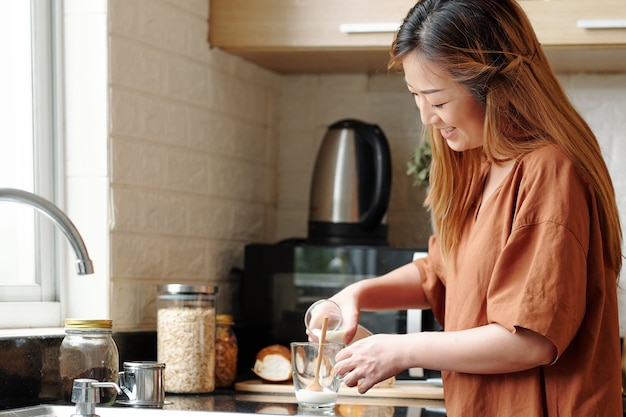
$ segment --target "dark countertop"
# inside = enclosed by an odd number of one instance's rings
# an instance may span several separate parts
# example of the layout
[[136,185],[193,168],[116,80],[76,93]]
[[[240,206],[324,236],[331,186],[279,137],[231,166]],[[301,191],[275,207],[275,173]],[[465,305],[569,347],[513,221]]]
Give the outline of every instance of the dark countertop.
[[[166,401],[170,403],[165,405],[162,409],[179,410],[214,411],[282,415],[304,415],[298,408],[294,395],[249,393],[226,389],[218,389],[214,393],[197,395],[166,395]],[[345,417],[440,417],[445,416],[442,400],[404,399],[340,396],[335,409],[335,415]]]

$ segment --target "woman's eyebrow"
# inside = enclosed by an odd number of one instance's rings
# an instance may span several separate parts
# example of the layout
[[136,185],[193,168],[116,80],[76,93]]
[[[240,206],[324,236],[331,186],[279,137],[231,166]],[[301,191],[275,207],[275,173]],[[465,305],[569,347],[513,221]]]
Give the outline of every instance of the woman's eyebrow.
[[[418,90],[419,93],[425,95],[437,93],[442,91],[445,89],[438,89],[434,88],[432,89],[422,90]],[[404,80],[408,87],[413,88],[407,81],[406,83],[406,79]]]
[[425,95],[430,94],[437,93],[443,91],[443,89],[430,89],[428,90],[421,90],[419,91],[420,93]]

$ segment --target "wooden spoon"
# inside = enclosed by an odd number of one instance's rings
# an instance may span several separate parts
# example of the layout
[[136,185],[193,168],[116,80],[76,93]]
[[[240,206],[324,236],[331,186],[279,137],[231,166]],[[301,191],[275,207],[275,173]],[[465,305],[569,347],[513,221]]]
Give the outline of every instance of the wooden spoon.
[[328,324],[329,316],[324,316],[323,318],[321,332],[319,338],[319,344],[315,375],[313,381],[307,385],[306,389],[313,391],[323,391],[323,387],[321,385],[319,381],[319,375],[322,361],[323,357],[323,346],[325,342]]

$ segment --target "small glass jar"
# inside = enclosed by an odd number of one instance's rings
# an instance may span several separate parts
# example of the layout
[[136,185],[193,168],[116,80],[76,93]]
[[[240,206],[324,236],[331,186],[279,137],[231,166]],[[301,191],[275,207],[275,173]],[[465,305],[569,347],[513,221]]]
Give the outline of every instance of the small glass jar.
[[238,342],[233,328],[234,322],[232,315],[224,314],[216,315],[216,338],[215,342],[216,358],[215,378],[217,387],[228,387],[232,385],[236,378],[237,368]]
[[204,393],[213,392],[215,388],[215,297],[218,287],[199,285],[167,284],[158,287],[157,314],[157,361],[166,364],[164,379],[166,392],[173,393]]
[[[59,368],[61,380],[61,387],[63,398],[66,402],[71,402],[73,383],[74,379],[85,378],[95,379],[102,382],[118,382],[119,360],[118,349],[112,337],[112,320],[93,320],[65,319],[65,336],[60,346],[59,357]],[[99,406],[105,406],[112,405],[117,397],[116,389],[108,388],[100,388],[100,399]]]

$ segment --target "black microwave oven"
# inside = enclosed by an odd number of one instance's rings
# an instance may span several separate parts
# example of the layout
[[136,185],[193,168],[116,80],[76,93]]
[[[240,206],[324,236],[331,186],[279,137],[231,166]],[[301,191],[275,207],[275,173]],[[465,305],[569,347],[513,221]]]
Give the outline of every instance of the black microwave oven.
[[[274,344],[282,344],[288,347],[290,342],[306,340],[304,317],[307,308],[317,300],[328,298],[346,286],[356,281],[379,276],[426,254],[426,249],[395,248],[387,246],[339,246],[313,245],[295,239],[274,244],[250,244],[245,247],[243,275],[240,290],[240,315],[238,319],[239,361],[241,371],[248,371],[253,367],[256,355],[261,348]],[[441,329],[430,311],[400,311],[362,312],[359,323],[372,332],[401,334],[408,331],[435,330]],[[398,378],[425,377],[436,377],[431,370],[412,372],[405,372]]]

